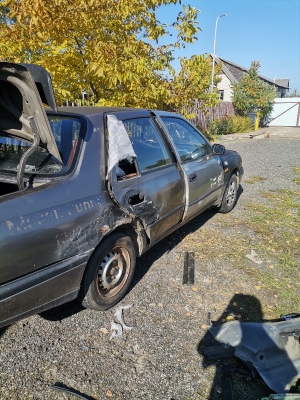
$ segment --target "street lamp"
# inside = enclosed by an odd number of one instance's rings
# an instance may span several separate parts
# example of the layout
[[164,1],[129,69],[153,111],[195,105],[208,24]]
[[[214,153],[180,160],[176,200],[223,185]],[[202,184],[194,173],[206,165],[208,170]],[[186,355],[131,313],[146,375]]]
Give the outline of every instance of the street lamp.
[[214,38],[214,42],[213,59],[212,71],[211,88],[211,92],[213,92],[213,88],[214,74],[215,58],[216,44],[216,42],[217,26],[219,18],[227,16],[227,14],[223,14],[223,15],[218,16],[216,20],[215,31]]

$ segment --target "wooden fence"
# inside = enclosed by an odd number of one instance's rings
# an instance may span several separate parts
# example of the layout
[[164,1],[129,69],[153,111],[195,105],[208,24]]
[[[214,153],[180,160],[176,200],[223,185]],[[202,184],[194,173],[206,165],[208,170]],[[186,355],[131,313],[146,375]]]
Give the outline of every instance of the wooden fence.
[[[232,102],[226,101],[220,101],[217,107],[208,109],[206,112],[198,110],[199,104],[196,99],[194,108],[189,109],[188,112],[192,114],[196,114],[196,117],[190,121],[195,125],[201,130],[207,130],[210,122],[214,120],[234,113],[234,108]],[[74,102],[69,102],[67,99],[62,106],[81,106],[82,102],[81,100],[77,100]]]
[[192,123],[196,125],[198,127],[203,130],[207,130],[209,123],[214,120],[231,114],[234,114],[234,108],[232,102],[224,101],[220,101],[220,102],[217,107],[208,109],[206,113],[197,109],[198,107],[197,101],[196,101],[194,109],[189,110],[189,112],[197,114],[197,115],[193,120],[192,118]]

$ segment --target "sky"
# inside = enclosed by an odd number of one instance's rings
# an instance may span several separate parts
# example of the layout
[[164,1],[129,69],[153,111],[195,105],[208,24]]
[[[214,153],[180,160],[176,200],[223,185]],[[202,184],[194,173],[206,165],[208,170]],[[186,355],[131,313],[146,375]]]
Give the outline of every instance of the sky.
[[[300,0],[182,0],[181,5],[171,5],[160,7],[157,12],[157,17],[160,21],[170,24],[175,20],[183,5],[190,5],[202,11],[198,14],[199,27],[203,30],[197,34],[198,40],[191,44],[186,45],[185,49],[176,50],[174,57],[189,57],[194,54],[213,53],[214,37],[216,20],[219,15],[227,14],[226,17],[219,18],[217,28],[216,55],[247,68],[249,68],[252,61],[259,61],[261,66],[259,73],[270,79],[290,78],[290,88],[300,90]],[[174,61],[173,66],[178,70],[180,66],[179,61]],[[171,41],[165,39],[159,43]]]

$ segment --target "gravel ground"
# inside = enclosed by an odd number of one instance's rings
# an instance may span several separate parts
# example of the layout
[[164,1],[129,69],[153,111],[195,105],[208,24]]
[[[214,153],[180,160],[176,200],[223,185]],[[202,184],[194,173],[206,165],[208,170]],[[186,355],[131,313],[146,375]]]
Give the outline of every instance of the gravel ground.
[[[82,308],[73,302],[23,320],[5,329],[0,330],[0,399],[67,399],[66,395],[53,390],[49,387],[58,381],[96,399],[157,399],[167,400],[220,399],[220,363],[207,363],[203,358],[201,348],[211,342],[206,330],[209,312],[212,320],[219,319],[226,307],[238,293],[254,295],[253,282],[244,272],[230,267],[219,257],[202,263],[195,258],[195,285],[183,285],[183,253],[187,236],[201,228],[210,229],[214,225],[215,212],[208,211],[162,241],[138,260],[135,280],[130,291],[120,304],[108,311],[96,313]],[[271,138],[262,140],[241,139],[224,142],[227,148],[236,149],[242,155],[245,172],[244,180],[256,175],[268,178],[253,185],[243,183],[240,197],[237,205],[231,214],[233,218],[243,211],[243,203],[250,200],[256,202],[260,201],[259,189],[273,190],[277,188],[297,188],[291,179],[291,168],[300,164],[300,140]],[[114,315],[118,306],[133,305],[123,311],[124,320],[132,329],[123,333],[123,337],[110,340],[111,321],[117,321]],[[245,384],[249,389],[241,389],[239,399],[253,400],[261,397],[256,394],[265,388],[262,381],[253,386],[250,382]]]

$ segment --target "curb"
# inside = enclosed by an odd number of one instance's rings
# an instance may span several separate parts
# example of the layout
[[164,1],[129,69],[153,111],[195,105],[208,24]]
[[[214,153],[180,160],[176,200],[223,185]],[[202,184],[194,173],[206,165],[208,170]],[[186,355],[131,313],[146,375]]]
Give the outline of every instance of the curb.
[[237,133],[230,135],[223,135],[218,137],[217,140],[222,141],[231,141],[241,139],[251,139],[255,140],[259,139],[278,138],[300,139],[300,127],[264,127],[266,128],[261,128],[255,131],[244,133]]

